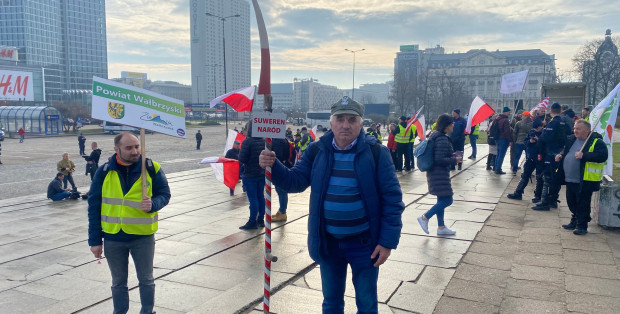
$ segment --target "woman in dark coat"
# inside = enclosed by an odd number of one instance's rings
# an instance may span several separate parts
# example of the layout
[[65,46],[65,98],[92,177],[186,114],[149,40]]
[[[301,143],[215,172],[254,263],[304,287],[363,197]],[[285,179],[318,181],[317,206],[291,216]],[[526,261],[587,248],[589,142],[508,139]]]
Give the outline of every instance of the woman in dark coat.
[[453,130],[454,124],[452,117],[446,114],[442,114],[438,118],[434,131],[429,135],[429,140],[434,141],[433,152],[434,160],[432,169],[427,172],[427,178],[429,189],[429,193],[437,196],[437,203],[427,212],[417,219],[422,228],[425,233],[429,234],[428,225],[429,219],[437,214],[438,226],[437,235],[454,235],[456,232],[446,227],[444,223],[444,209],[453,203],[453,191],[451,187],[450,171],[450,167],[462,161],[462,157],[456,157],[452,145],[448,136]]

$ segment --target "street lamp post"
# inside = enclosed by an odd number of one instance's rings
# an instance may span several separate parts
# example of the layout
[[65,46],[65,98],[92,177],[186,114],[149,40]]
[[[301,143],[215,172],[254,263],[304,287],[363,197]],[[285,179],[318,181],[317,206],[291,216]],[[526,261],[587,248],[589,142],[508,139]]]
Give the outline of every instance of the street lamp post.
[[[222,32],[223,54],[223,60],[224,82],[224,95],[227,91],[226,58],[225,35],[225,21],[230,18],[236,17],[240,17],[242,15],[238,14],[224,17],[209,13],[204,13],[208,16],[214,17],[220,19],[222,23]],[[226,134],[228,134],[228,104],[225,105],[226,128]]]
[[[543,58],[543,78],[542,82],[541,87],[543,86],[545,82],[546,70],[546,63],[549,59],[551,66],[551,62],[556,60],[558,59],[551,59]],[[544,95],[540,98],[545,97],[546,97],[546,90],[544,90]]]
[[354,88],[355,74],[355,58],[356,52],[364,51],[366,49],[364,48],[357,50],[351,50],[346,48],[343,50],[351,52],[353,55],[353,65],[352,82],[353,82],[352,87],[352,97],[350,98],[354,99],[354,94],[355,86]]

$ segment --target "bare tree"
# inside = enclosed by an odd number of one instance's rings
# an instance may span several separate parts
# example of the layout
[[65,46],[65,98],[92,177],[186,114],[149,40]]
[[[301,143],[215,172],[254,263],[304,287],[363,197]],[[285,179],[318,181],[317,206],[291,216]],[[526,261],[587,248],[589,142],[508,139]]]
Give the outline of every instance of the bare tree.
[[468,106],[470,97],[464,82],[456,76],[451,76],[444,70],[440,70],[438,71],[433,71],[428,77],[429,92],[427,96],[430,100],[429,103],[430,107],[428,111],[431,117],[435,117],[442,113],[448,113],[457,108],[465,108]]
[[411,71],[403,68],[395,72],[389,98],[394,111],[399,115],[406,115],[412,111],[414,107],[414,101],[416,100],[417,84],[417,75]]
[[620,38],[616,36],[612,38],[609,29],[604,40],[596,40],[588,42],[583,46],[573,58],[573,73],[581,77],[582,82],[586,83],[586,103],[589,105],[595,105],[607,95],[620,81],[620,58],[618,55],[617,46],[620,45]]

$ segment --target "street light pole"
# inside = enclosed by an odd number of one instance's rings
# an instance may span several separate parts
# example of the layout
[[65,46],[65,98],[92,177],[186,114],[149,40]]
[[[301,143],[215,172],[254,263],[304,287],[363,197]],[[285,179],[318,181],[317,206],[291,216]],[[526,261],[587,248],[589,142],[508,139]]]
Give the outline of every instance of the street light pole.
[[[239,17],[242,15],[238,14],[224,17],[209,13],[204,13],[208,16],[214,17],[220,19],[222,22],[222,33],[223,55],[223,60],[224,82],[224,95],[227,91],[227,89],[226,58],[225,34],[225,21],[230,18],[235,17]],[[228,134],[228,104],[226,104],[225,107],[226,129],[226,134]]]
[[355,60],[356,52],[364,51],[366,49],[364,48],[357,50],[351,50],[346,48],[343,50],[351,52],[353,55],[353,67],[352,80],[353,84],[352,85],[352,97],[350,98],[354,99],[354,93],[355,87],[354,83],[355,79]]

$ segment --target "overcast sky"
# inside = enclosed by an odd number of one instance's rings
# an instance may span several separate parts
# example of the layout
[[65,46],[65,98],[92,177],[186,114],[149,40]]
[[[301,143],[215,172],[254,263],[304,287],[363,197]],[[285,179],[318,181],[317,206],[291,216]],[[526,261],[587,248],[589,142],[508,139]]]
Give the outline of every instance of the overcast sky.
[[[620,8],[615,0],[577,0],[513,0],[509,1],[471,0],[466,1],[454,0],[266,0],[259,1],[265,20],[270,43],[272,66],[272,83],[290,83],[295,78],[314,78],[325,84],[334,85],[340,88],[351,88],[353,56],[344,48],[367,50],[357,53],[355,79],[356,87],[365,83],[382,83],[391,79],[395,54],[403,44],[419,44],[421,49],[441,44],[447,53],[465,52],[470,49],[505,50],[541,49],[548,54],[555,54],[560,74],[573,68],[571,59],[582,45],[591,40],[603,39],[606,28],[611,28],[614,35],[620,31]],[[106,0],[109,78],[120,77],[120,70],[146,72],[150,80],[171,80],[190,85],[189,0]],[[260,47],[253,8],[249,0],[251,11],[252,71],[252,84],[257,84],[260,70]]]

